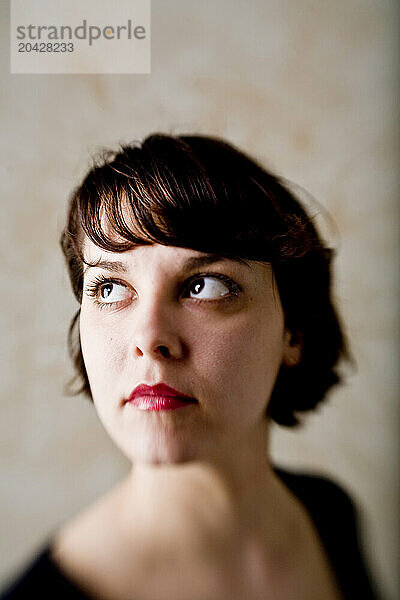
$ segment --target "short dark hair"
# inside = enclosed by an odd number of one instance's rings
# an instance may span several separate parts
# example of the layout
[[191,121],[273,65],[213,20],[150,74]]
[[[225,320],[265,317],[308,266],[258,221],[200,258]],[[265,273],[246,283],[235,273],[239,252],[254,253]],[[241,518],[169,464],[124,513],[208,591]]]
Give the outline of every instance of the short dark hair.
[[[225,141],[205,136],[173,136],[157,134],[147,137],[143,142],[121,147],[120,152],[104,152],[71,196],[66,226],[62,233],[61,242],[75,296],[81,304],[83,288],[83,263],[82,243],[85,234],[98,246],[109,251],[122,252],[139,245],[154,243],[216,253],[225,256],[268,262],[272,265],[284,312],[286,328],[301,342],[302,354],[300,363],[294,367],[281,366],[267,409],[269,416],[279,424],[290,426],[298,424],[297,412],[311,410],[323,399],[329,389],[341,380],[337,369],[340,359],[348,358],[347,346],[332,299],[331,250],[324,245],[311,219],[284,181],[267,170]],[[92,398],[81,350],[78,325],[80,309],[71,323],[69,334],[69,350],[76,369],[75,383],[79,384],[74,393],[83,392]]]

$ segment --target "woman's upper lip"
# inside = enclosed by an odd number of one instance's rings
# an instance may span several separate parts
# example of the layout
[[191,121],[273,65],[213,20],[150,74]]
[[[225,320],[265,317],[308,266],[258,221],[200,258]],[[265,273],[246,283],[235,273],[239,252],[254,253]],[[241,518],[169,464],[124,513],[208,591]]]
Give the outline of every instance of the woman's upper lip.
[[145,384],[141,384],[136,387],[132,392],[128,398],[126,402],[132,402],[135,398],[140,397],[147,396],[171,398],[179,398],[188,401],[192,402],[196,402],[195,399],[163,383],[158,383],[158,384],[151,386]]

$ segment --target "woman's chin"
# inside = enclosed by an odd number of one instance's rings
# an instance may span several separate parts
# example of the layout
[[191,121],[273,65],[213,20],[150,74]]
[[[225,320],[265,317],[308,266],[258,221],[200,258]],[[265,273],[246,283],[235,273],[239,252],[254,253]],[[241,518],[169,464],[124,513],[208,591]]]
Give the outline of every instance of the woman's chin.
[[155,438],[151,436],[147,436],[140,439],[131,440],[123,444],[119,444],[120,449],[127,458],[134,464],[146,464],[150,465],[173,464],[179,464],[195,460],[201,458],[199,454],[195,449],[193,443],[190,444],[184,443],[182,439],[167,438],[164,436],[158,436]]

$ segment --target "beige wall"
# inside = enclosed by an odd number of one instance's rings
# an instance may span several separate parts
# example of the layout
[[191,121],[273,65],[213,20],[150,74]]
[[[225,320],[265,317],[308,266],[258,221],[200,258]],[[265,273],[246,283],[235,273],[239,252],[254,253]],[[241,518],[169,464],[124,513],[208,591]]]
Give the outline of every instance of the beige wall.
[[305,0],[201,1],[153,0],[152,31],[152,74],[147,76],[70,76],[8,75],[8,3],[1,2],[1,183],[1,405],[0,561],[2,578],[7,578],[64,521],[119,478],[128,468],[102,430],[90,405],[84,399],[63,397],[61,388],[71,372],[65,349],[65,332],[75,307],[58,248],[67,195],[88,164],[88,155],[99,147],[140,138],[153,130],[210,133],[228,138],[309,191],[332,214],[339,230],[336,292],[359,369],[299,431],[277,430],[273,433],[273,455],[280,464],[311,468],[334,476],[351,491],[361,507],[368,556],[387,600],[396,598],[398,454],[397,360],[397,210],[399,150],[397,120],[397,2],[388,0]]

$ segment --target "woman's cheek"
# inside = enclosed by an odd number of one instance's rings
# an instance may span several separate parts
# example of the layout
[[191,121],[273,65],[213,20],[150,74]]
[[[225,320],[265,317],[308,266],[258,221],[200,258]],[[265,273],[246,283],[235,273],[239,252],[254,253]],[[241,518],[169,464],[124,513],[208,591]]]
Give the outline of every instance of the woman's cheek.
[[84,320],[81,324],[81,338],[82,352],[92,392],[94,393],[108,387],[115,387],[118,381],[117,377],[127,352],[123,339],[114,332],[108,331],[106,327],[96,324],[90,325],[90,322]]
[[281,357],[283,350],[283,326],[274,327],[264,326],[257,320],[256,322],[251,321],[239,322],[235,326],[224,332],[216,330],[208,338],[206,346],[207,351],[204,355],[209,376],[219,383],[220,388],[232,388],[242,394],[261,389],[272,388],[281,362]]

